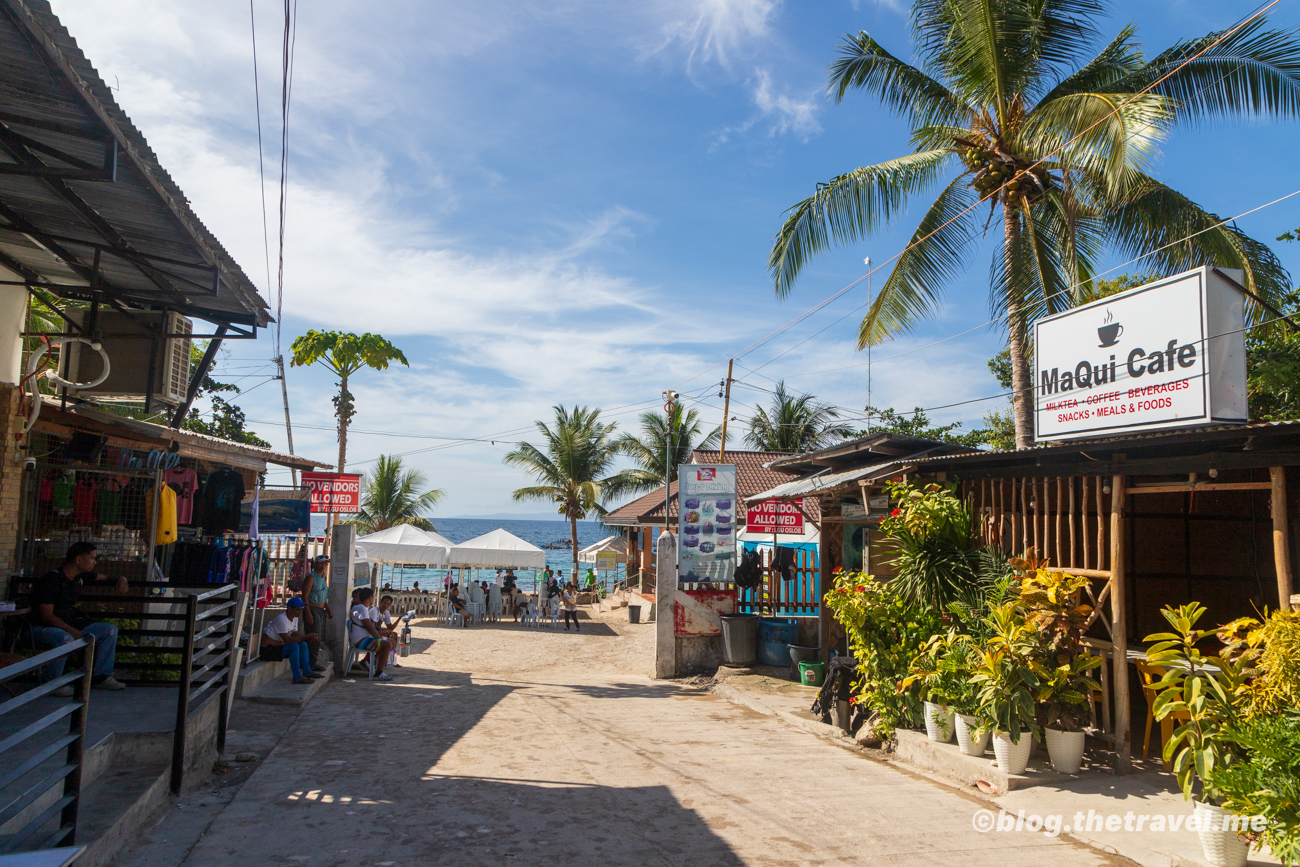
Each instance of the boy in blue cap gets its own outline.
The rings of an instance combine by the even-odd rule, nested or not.
[[[294,684],[308,684],[314,679],[324,678],[323,674],[312,671],[309,661],[309,646],[319,641],[319,635],[299,633],[299,618],[306,604],[300,597],[292,597],[287,601],[285,612],[274,619],[264,628],[259,654],[260,659],[270,661],[289,660]]]

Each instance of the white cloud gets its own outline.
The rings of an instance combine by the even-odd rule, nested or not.
[[[763,116],[771,121],[770,136],[791,132],[805,139],[820,132],[821,128],[816,116],[821,105],[814,94],[803,98],[796,98],[784,93],[778,94],[773,91],[770,72],[760,69],[756,74],[756,81],[753,92],[753,100]]]
[[[714,62],[728,68],[734,56],[742,47],[767,35],[771,21],[780,5],[778,0],[659,0],[655,9],[664,20],[661,31],[663,38],[656,50],[679,44],[686,52],[689,66],[699,61]]]

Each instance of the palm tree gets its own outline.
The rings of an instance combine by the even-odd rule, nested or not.
[[[769,411],[759,407],[749,421],[749,430],[745,438],[746,443],[760,450],[773,451],[802,452],[824,446],[838,440],[853,436],[856,431],[849,425],[837,422],[839,414],[831,405],[819,402],[811,395],[789,393],[782,381],[776,385]]]
[[[365,535],[396,526],[408,524],[423,530],[433,530],[435,525],[424,515],[433,509],[444,497],[444,491],[440,489],[424,490],[427,484],[427,477],[417,469],[404,469],[402,459],[396,456],[380,456],[374,470],[366,475],[363,484],[361,511],[353,518],[345,522],[356,526],[358,534]]]
[[[1145,266],[1169,274],[1207,264],[1243,270],[1248,290],[1271,303],[1286,291],[1289,278],[1277,258],[1264,246],[1146,173],[1160,144],[1175,126],[1231,114],[1292,117],[1300,113],[1300,43],[1294,31],[1268,30],[1262,17],[1234,30],[1181,42],[1147,60],[1128,25],[1098,51],[1103,0],[914,0],[910,16],[920,68],[896,58],[865,32],[847,38],[829,71],[829,86],[838,102],[851,89],[867,90],[913,124],[913,153],[832,178],[790,210],[768,260],[777,295],[784,297],[809,259],[832,244],[853,244],[902,216],[911,197],[943,184],[860,326],[859,349],[904,332],[937,307],[945,285],[964,268],[975,244],[1001,208],[1001,247],[992,265],[992,307],[1008,330],[1018,448],[1031,444],[1032,422],[1027,324],[1038,316],[1074,306],[1107,246],[1126,256],[1148,255]],[[1260,321],[1261,305],[1248,304],[1248,321]]]
[[[698,410],[684,410],[678,402],[671,416],[654,411],[643,413],[640,417],[641,435],[624,434],[616,443],[622,453],[631,457],[639,464],[640,469],[631,471],[635,492],[647,491],[671,482],[676,477],[676,468],[690,461],[693,450],[716,448],[721,440],[721,428],[716,428],[701,439],[702,432]]]
[[[633,491],[636,485],[632,469],[611,474],[611,469],[620,451],[615,434],[617,424],[599,422],[600,409],[554,406],[554,421],[550,424],[540,420],[535,423],[545,442],[541,449],[525,441],[504,456],[503,463],[526,471],[536,479],[537,485],[518,489],[513,492],[514,501],[541,500],[553,503],[570,524],[573,574],[576,578],[578,552],[577,521],[591,513],[605,515],[602,501]]]
[[[359,335],[335,331],[325,332],[310,330],[305,334],[295,339],[291,345],[292,358],[290,366],[305,366],[316,362],[339,377],[339,393],[333,398],[338,425],[338,437],[339,447],[337,471],[341,473],[345,466],[348,427],[356,412],[352,394],[348,388],[350,378],[365,367],[385,371],[391,362],[399,361],[405,366],[410,367],[402,351],[380,335],[369,333]]]

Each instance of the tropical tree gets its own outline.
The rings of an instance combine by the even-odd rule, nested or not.
[[[837,421],[839,414],[831,405],[817,401],[812,395],[788,392],[783,381],[778,383],[768,409],[758,407],[749,421],[749,430],[745,438],[746,443],[759,450],[801,452],[821,447],[856,434],[855,428]]]
[[[690,462],[693,450],[717,448],[721,440],[721,427],[703,436],[698,411],[694,409],[684,410],[678,402],[671,415],[653,411],[643,413],[640,417],[641,436],[628,433],[617,439],[617,446],[622,453],[633,458],[641,468],[631,471],[635,491],[648,491],[675,480],[677,467]]]
[[[1159,145],[1175,127],[1229,114],[1293,117],[1300,112],[1300,41],[1294,31],[1269,30],[1262,16],[1231,30],[1178,43],[1148,60],[1129,24],[1103,47],[1097,22],[1105,10],[1104,0],[913,0],[911,22],[919,68],[896,58],[865,32],[847,37],[829,71],[829,87],[838,102],[851,90],[866,90],[913,124],[912,154],[833,177],[788,211],[768,261],[778,296],[785,296],[810,258],[830,246],[855,243],[900,218],[913,197],[941,186],[859,328],[860,348],[901,334],[937,308],[946,284],[962,271],[982,234],[1001,211],[1000,247],[991,268],[991,305],[1009,335],[1017,447],[1031,444],[1032,401],[1027,324],[1037,316],[1074,307],[1108,246],[1126,256],[1145,256],[1145,267],[1167,274],[1207,264],[1243,270],[1248,290],[1270,302],[1288,289],[1286,271],[1269,249],[1148,174]],[[1249,322],[1261,320],[1260,305],[1248,303]]]
[[[576,406],[571,410],[557,404],[551,424],[538,419],[536,426],[544,441],[540,448],[524,441],[503,457],[505,465],[522,469],[534,477],[538,484],[513,491],[514,501],[545,501],[553,503],[570,524],[573,574],[576,578],[578,552],[577,521],[590,514],[605,515],[603,501],[634,491],[637,483],[632,469],[613,473],[612,468],[620,452],[615,423],[602,423],[599,419],[600,410]]]
[[[433,530],[434,526],[426,515],[445,497],[442,489],[427,489],[427,477],[419,470],[405,468],[399,456],[381,456],[372,471],[365,475],[361,499],[361,512],[346,522],[356,526],[358,534],[365,535],[399,525],[411,525],[423,530]]]
[[[348,388],[350,378],[364,367],[385,371],[391,362],[400,361],[405,367],[409,365],[403,353],[386,339],[376,334],[366,333],[359,335],[334,331],[324,332],[310,330],[305,334],[295,339],[291,345],[292,366],[304,366],[315,363],[323,366],[339,377],[339,392],[333,399],[338,425],[339,453],[337,471],[342,472],[345,466],[348,427],[356,412],[352,394]]]

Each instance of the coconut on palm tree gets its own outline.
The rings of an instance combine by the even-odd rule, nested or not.
[[[517,501],[546,501],[555,505],[558,513],[570,522],[573,574],[576,579],[578,550],[577,521],[590,514],[603,515],[606,511],[602,501],[633,491],[635,483],[632,470],[611,472],[619,453],[615,423],[601,423],[598,409],[555,406],[553,422],[537,421],[536,426],[544,441],[540,447],[524,442],[503,457],[504,464],[527,471],[539,484],[514,490],[512,498]]]
[[[353,518],[345,522],[355,525],[359,535],[366,535],[396,526],[408,524],[423,530],[433,530],[434,526],[426,515],[443,499],[444,491],[440,489],[426,489],[428,479],[420,470],[404,468],[401,458],[396,456],[380,456],[373,470],[364,477],[361,498],[361,511]]]
[[[636,492],[651,490],[675,480],[677,467],[690,462],[694,449],[715,449],[721,441],[721,427],[703,436],[698,410],[693,409],[685,410],[677,402],[671,415],[653,411],[640,414],[641,435],[625,434],[616,442],[620,451],[637,462],[639,469],[631,471]]]
[[[1169,274],[1204,265],[1241,269],[1247,290],[1270,303],[1288,289],[1287,273],[1269,249],[1148,174],[1159,144],[1178,126],[1226,115],[1292,117],[1300,113],[1300,41],[1294,31],[1269,30],[1263,17],[1230,31],[1181,42],[1151,58],[1144,55],[1130,24],[1103,46],[1098,25],[1106,4],[1097,0],[914,0],[911,21],[919,67],[903,62],[864,32],[847,38],[829,72],[831,91],[839,101],[851,90],[866,90],[913,124],[913,153],[834,177],[790,210],[768,260],[778,296],[785,296],[810,258],[830,246],[856,243],[901,217],[913,196],[940,188],[859,328],[860,348],[905,332],[938,306],[946,283],[964,269],[981,235],[1001,213],[1000,242],[991,273],[992,305],[1009,335],[1017,446],[1032,442],[1032,403],[1027,324],[1036,317],[1075,306],[1107,248],[1126,256],[1146,256],[1143,267]],[[1248,322],[1260,322],[1261,306],[1249,300]]]
[[[759,450],[772,451],[801,452],[822,447],[855,434],[855,428],[838,421],[839,414],[831,405],[817,401],[813,395],[788,392],[783,381],[777,384],[768,410],[759,406],[749,421],[749,430],[745,438],[746,443]]]

